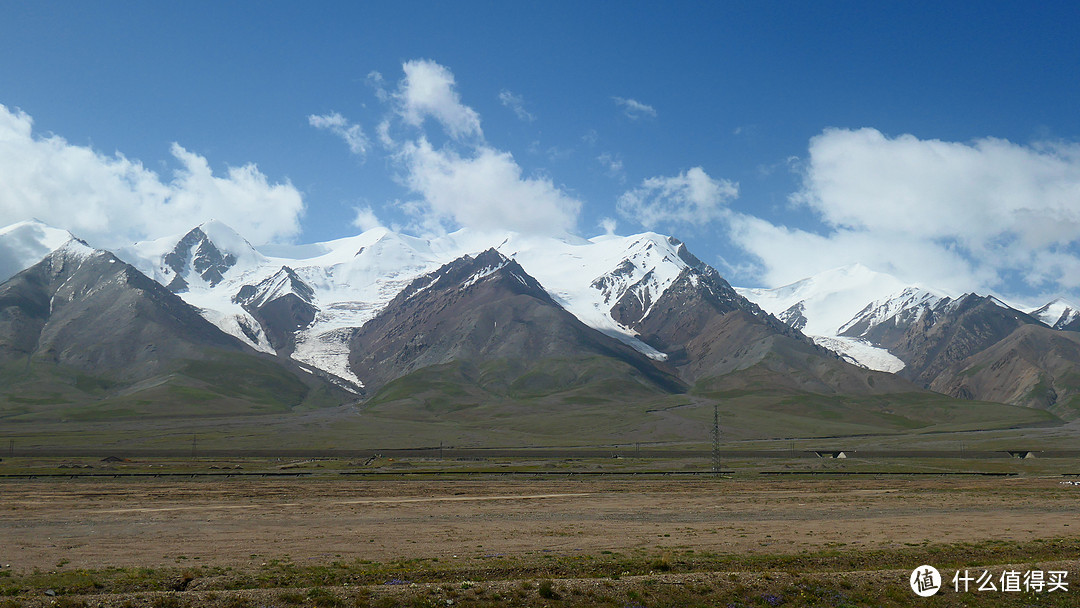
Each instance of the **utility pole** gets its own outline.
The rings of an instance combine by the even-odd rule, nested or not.
[[[714,403],[714,416],[712,432],[712,470],[715,475],[720,475],[721,471],[720,440],[720,433],[718,409],[718,405]]]
[[[191,456],[192,460],[197,459],[197,434],[193,434],[192,445],[192,451]]]
[[[15,442],[14,438],[9,440],[9,444],[8,453],[9,457],[13,457],[14,455],[14,446]]]

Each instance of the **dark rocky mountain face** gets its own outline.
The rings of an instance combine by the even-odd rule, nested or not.
[[[94,373],[108,372],[129,378],[142,378],[160,371],[167,360],[184,357],[196,357],[202,347],[240,351],[244,348],[237,340],[223,333],[176,296],[132,267],[103,251],[82,255],[62,248],[0,286],[0,309],[6,322],[0,340],[11,355],[28,356]]]
[[[1080,418],[1080,335],[1074,332],[1057,331],[1040,324],[1027,323],[1019,326],[1007,336],[986,348],[952,364],[935,378],[931,385],[932,389],[958,398],[977,399],[1047,409],[1064,419]]]
[[[808,321],[805,312],[805,304],[802,302],[798,302],[777,315],[778,320],[795,329],[802,331],[805,327]]]
[[[180,293],[188,290],[188,284],[185,279],[189,262],[196,273],[211,286],[217,285],[223,278],[224,273],[228,271],[237,261],[233,254],[221,251],[201,228],[197,227],[190,231],[179,241],[174,249],[163,257],[163,263],[176,274],[168,286],[173,293]]]
[[[244,285],[233,298],[233,302],[241,304],[261,325],[271,345],[279,355],[288,356],[294,350],[296,332],[310,326],[318,313],[318,309],[314,304],[314,290],[308,285],[289,267],[283,266],[277,273],[255,285]]]
[[[1074,316],[1071,320],[1060,322],[1054,326],[1054,329],[1065,331],[1080,332],[1080,316]]]
[[[1010,307],[991,297],[968,294],[954,300],[947,298],[902,310],[899,314],[875,325],[862,322],[849,328],[845,335],[859,336],[889,350],[907,365],[899,374],[921,386],[958,398],[997,402],[1047,409],[1064,419],[1080,416],[1080,401],[1076,401],[1080,388],[1080,341],[1073,332],[1052,329],[1033,316]]]
[[[530,370],[555,361],[563,368],[588,359],[606,359],[610,373],[629,385],[648,385],[659,391],[681,391],[684,387],[671,371],[618,341],[588,327],[553,301],[543,287],[517,264],[491,249],[474,257],[466,256],[412,282],[378,315],[358,330],[350,344],[350,367],[369,389],[377,390],[391,380],[428,367],[464,361],[472,365],[496,361],[503,363],[500,373],[481,382],[493,391],[519,385]],[[534,388],[554,392],[571,387],[552,386]]]
[[[750,375],[756,384],[767,383],[779,388],[830,394],[840,392],[871,393],[916,391],[914,386],[889,374],[869,371],[842,361],[832,352],[815,344],[797,329],[780,321],[737,293],[715,270],[687,254],[691,264],[653,305],[645,317],[636,321],[626,317],[616,318],[638,332],[641,339],[669,356],[669,362],[676,367],[681,378],[704,389],[744,387]]]
[[[907,364],[900,374],[918,384],[929,387],[948,369],[968,357],[989,348],[1007,337],[1020,327],[1027,324],[1042,325],[1037,319],[1002,304],[994,298],[969,294],[955,300],[945,298],[933,305],[909,312],[906,317],[891,323],[882,323],[862,336],[872,343],[886,348]]]
[[[23,396],[38,391],[55,392],[57,379],[78,378],[67,399],[117,399],[159,404],[192,403],[181,396],[198,394],[200,404],[222,403],[231,406],[256,402],[283,407],[297,405],[315,393],[337,400],[337,390],[292,364],[259,355],[203,318],[199,312],[164,287],[107,252],[62,248],[0,285],[0,372],[9,385],[20,384]],[[154,399],[138,401],[140,391],[153,393]],[[119,409],[130,412],[130,403]],[[92,388],[88,394],[80,382]]]

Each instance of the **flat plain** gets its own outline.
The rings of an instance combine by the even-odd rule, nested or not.
[[[0,605],[27,606],[272,606],[599,605],[603,606],[758,605],[907,605],[916,600],[906,580],[914,567],[929,562],[951,577],[955,569],[1000,571],[1012,563],[1023,571],[1039,568],[1069,571],[1080,587],[1080,487],[1058,472],[1070,463],[1008,461],[997,466],[1016,469],[1013,476],[858,475],[772,476],[740,471],[728,476],[592,475],[434,478],[423,474],[375,477],[341,475],[332,462],[302,461],[284,465],[256,462],[186,465],[191,472],[213,470],[214,476],[162,477],[7,478],[0,481]],[[1064,593],[954,593],[948,581],[934,605],[1068,605],[1080,588]],[[256,471],[309,471],[311,476],[291,478],[253,476]],[[127,463],[127,470],[177,470],[173,464]],[[804,460],[778,466],[807,466]]]

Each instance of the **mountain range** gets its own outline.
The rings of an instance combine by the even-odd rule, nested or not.
[[[183,415],[194,407],[243,413],[295,410],[356,401],[386,407],[405,402],[448,411],[481,404],[542,400],[569,408],[584,403],[656,400],[672,394],[711,398],[752,392],[776,394],[788,404],[796,395],[870,399],[888,409],[889,395],[941,395],[1037,408],[1064,419],[1076,418],[1080,401],[1080,311],[1061,299],[1024,312],[991,296],[947,294],[856,265],[837,269],[777,289],[736,289],[673,237],[653,233],[580,239],[462,231],[426,240],[379,228],[331,242],[257,249],[222,222],[208,221],[184,233],[108,251],[97,250],[64,231],[29,220],[0,229],[0,366],[9,416],[34,415],[35,408],[54,407],[65,416]]]

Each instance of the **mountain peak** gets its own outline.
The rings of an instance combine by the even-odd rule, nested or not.
[[[0,229],[0,282],[5,280],[37,263],[49,254],[69,242],[79,240],[66,230],[54,227],[35,219],[15,223]]]
[[[244,271],[261,265],[267,260],[253,248],[250,243],[225,223],[215,220],[209,220],[190,230],[179,238],[173,237],[136,245],[137,249],[165,251],[153,257],[160,257],[159,269],[170,290],[179,293],[199,284],[214,287],[228,276],[240,274]]]
[[[754,289],[738,288],[738,292],[762,307],[766,311],[778,316],[791,316],[796,309],[800,310],[805,324],[802,330],[809,335],[832,337],[837,336],[841,327],[851,322],[869,302],[878,302],[886,300],[910,286],[894,276],[875,271],[864,265],[856,263],[827,270],[813,276],[782,286],[770,289]]]
[[[1080,331],[1080,308],[1059,296],[1041,307],[1026,312],[1054,329],[1076,331]]]

